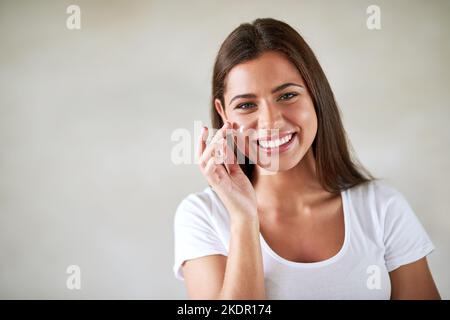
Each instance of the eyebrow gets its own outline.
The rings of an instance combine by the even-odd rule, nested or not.
[[[289,82],[291,83],[286,83],[276,87],[273,89],[271,91],[272,94],[282,90],[290,86],[296,86],[301,88],[305,88],[302,85]],[[235,100],[241,98],[256,98],[256,95],[251,93],[246,93],[248,94],[243,94],[237,95],[232,98],[229,103],[229,106]]]

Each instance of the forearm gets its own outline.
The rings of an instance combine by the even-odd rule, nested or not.
[[[264,275],[259,232],[259,222],[257,218],[252,219],[240,220],[231,221],[231,233],[230,244],[223,284],[219,299],[266,299],[265,294]]]

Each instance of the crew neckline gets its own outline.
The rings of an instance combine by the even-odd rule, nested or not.
[[[264,238],[260,231],[260,237],[260,241],[263,249],[273,258],[279,262],[283,264],[291,267],[300,268],[309,268],[322,267],[333,263],[337,261],[344,255],[347,250],[350,239],[350,222],[348,210],[349,210],[347,202],[347,190],[342,190],[340,194],[341,195],[343,212],[344,224],[344,241],[340,249],[336,254],[331,257],[321,261],[313,262],[297,262],[286,259],[277,254],[267,243]]]

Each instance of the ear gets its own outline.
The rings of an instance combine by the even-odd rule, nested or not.
[[[227,119],[227,117],[224,109],[220,100],[216,98],[214,101],[215,108],[218,113],[221,117],[222,118],[222,122],[225,123]]]

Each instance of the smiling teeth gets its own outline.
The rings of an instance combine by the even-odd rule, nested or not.
[[[262,141],[264,140],[259,141],[259,144],[264,148],[275,148],[280,146],[290,141],[292,137],[292,134],[290,134],[280,139],[272,140],[268,140]]]

